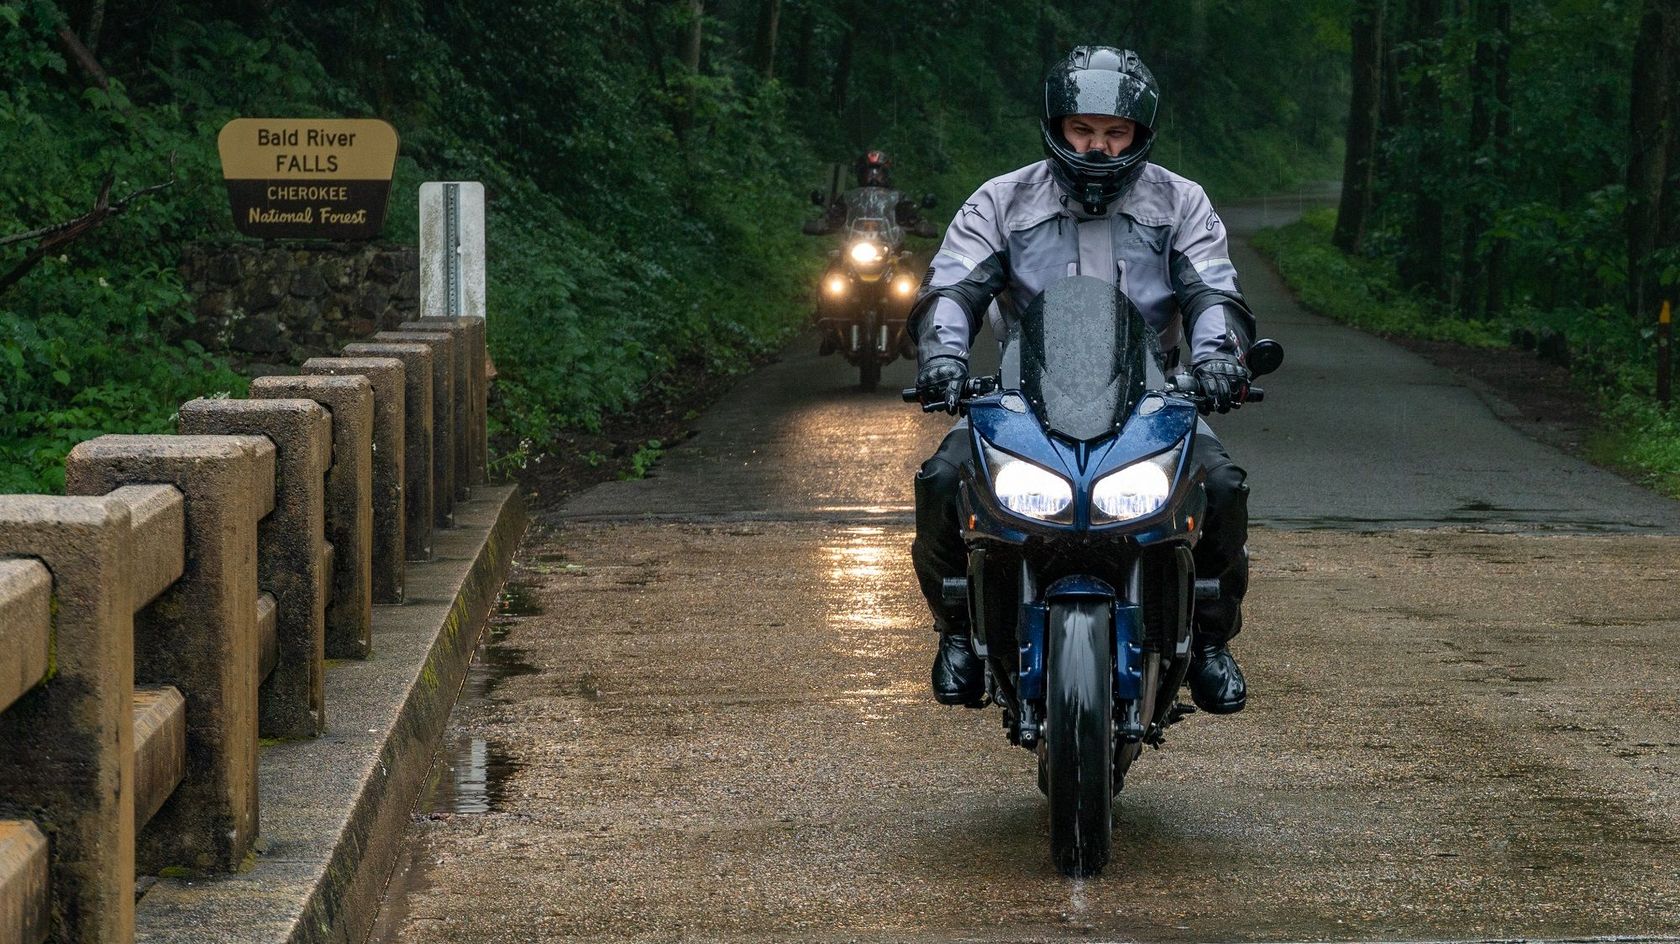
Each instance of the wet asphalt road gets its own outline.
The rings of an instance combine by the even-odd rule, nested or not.
[[[910,365],[892,365],[878,394],[859,394],[851,371],[802,344],[743,382],[647,480],[598,486],[542,522],[521,553],[515,586],[452,721],[451,737],[376,938],[403,942],[907,940],[1416,940],[1680,935],[1680,601],[1673,593],[1680,507],[1524,438],[1498,422],[1501,409],[1411,354],[1297,311],[1250,252],[1235,255],[1266,330],[1290,349],[1285,371],[1267,380],[1268,402],[1218,423],[1254,486],[1254,586],[1238,651],[1251,679],[1250,709],[1227,719],[1192,718],[1135,768],[1118,805],[1115,862],[1101,879],[1073,883],[1051,869],[1032,756],[1004,742],[996,713],[939,708],[925,693],[932,637],[908,567],[910,474],[947,425],[897,403]],[[1288,205],[1226,208],[1239,231]]]

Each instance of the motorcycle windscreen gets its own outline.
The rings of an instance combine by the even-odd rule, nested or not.
[[[1092,277],[1072,277],[1054,282],[1020,314],[1005,341],[1003,355],[1003,386],[1020,390],[1052,431],[1072,440],[1091,441],[1111,434],[1131,412],[1147,388],[1148,370],[1159,342],[1134,305],[1114,285]]]
[[[904,237],[902,229],[897,221],[897,207],[901,198],[898,191],[885,188],[864,187],[848,191],[844,198],[847,209],[847,231],[850,238],[873,238],[884,242],[890,247],[896,248],[902,244]]]

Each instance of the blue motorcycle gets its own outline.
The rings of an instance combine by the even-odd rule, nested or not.
[[[1197,600],[1218,597],[1218,580],[1197,580],[1192,555],[1205,514],[1204,473],[1194,452],[1198,416],[1211,407],[1190,373],[1167,376],[1156,333],[1127,298],[1111,284],[1086,276],[1055,282],[1019,316],[1005,340],[999,376],[970,378],[955,401],[922,404],[928,412],[950,408],[967,415],[974,459],[962,472],[961,523],[969,551],[968,576],[946,581],[946,602],[969,608],[974,650],[986,663],[988,697],[1002,707],[1009,740],[1039,756],[1039,786],[1049,799],[1052,858],[1062,874],[1080,877],[1100,874],[1110,857],[1113,801],[1144,745],[1160,746],[1167,728],[1195,709],[1176,700],[1192,656],[1192,612]],[[1255,376],[1277,369],[1284,353],[1275,341],[1257,342],[1245,359]],[[1245,402],[1260,401],[1263,391],[1250,386]]]

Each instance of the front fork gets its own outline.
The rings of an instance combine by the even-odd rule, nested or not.
[[[1124,596],[1103,581],[1087,577],[1062,578],[1040,595],[1036,577],[1024,560],[1021,573],[1021,610],[1016,630],[1019,649],[1015,738],[1024,748],[1036,748],[1041,732],[1041,712],[1045,696],[1045,643],[1050,607],[1058,600],[1102,598],[1111,602],[1112,614],[1116,735],[1122,745],[1138,745],[1150,737],[1163,666],[1159,654],[1147,650],[1142,609],[1132,601],[1141,599],[1141,560],[1131,567]]]

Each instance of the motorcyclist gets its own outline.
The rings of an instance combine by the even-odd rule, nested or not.
[[[891,160],[885,152],[872,148],[859,155],[853,165],[857,189],[836,196],[828,202],[823,217],[805,223],[804,232],[809,235],[826,235],[842,230],[859,204],[883,201],[891,205],[896,222],[914,235],[931,238],[939,236],[938,229],[921,215],[922,205],[893,189]]]
[[[946,401],[953,410],[968,369],[969,347],[991,303],[994,332],[1003,337],[1008,322],[1054,280],[1078,273],[1115,282],[1157,331],[1170,368],[1187,363],[1220,414],[1240,405],[1250,376],[1243,360],[1256,328],[1229,257],[1225,228],[1198,184],[1147,161],[1154,140],[1160,89],[1135,52],[1106,46],[1080,46],[1051,68],[1044,83],[1041,129],[1046,159],[988,181],[958,210],[910,315],[920,363],[916,384],[924,402]],[[1194,703],[1213,714],[1240,711],[1246,703],[1246,681],[1227,644],[1241,630],[1241,602],[1247,586],[1247,479],[1204,421],[1196,432],[1195,453],[1206,472],[1207,518],[1194,554],[1197,576],[1220,578],[1220,599],[1196,603],[1194,652],[1188,678]],[[913,563],[941,636],[932,671],[933,692],[940,703],[978,705],[984,694],[984,667],[970,647],[967,611],[943,603],[942,581],[965,576],[967,554],[958,521],[959,468],[973,457],[965,423],[959,423],[915,477],[917,533],[912,550]]]

